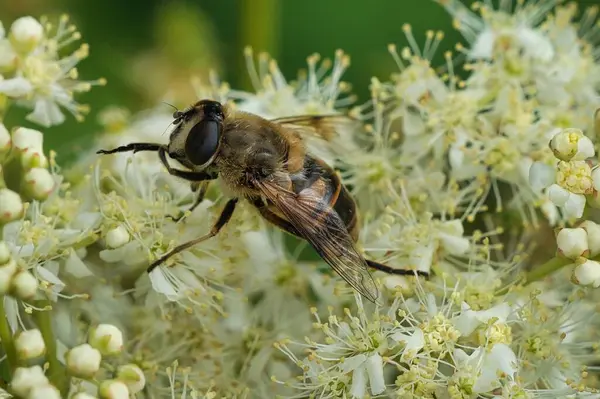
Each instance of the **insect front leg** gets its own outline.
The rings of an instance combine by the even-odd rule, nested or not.
[[[221,229],[228,223],[232,216],[238,201],[237,197],[228,201],[222,211],[215,224],[207,234],[176,247],[170,252],[164,255],[154,262],[148,267],[147,272],[149,273],[161,264],[173,256],[201,242],[213,237],[218,234]]]
[[[177,216],[168,215],[167,217],[171,219],[175,222],[178,222],[186,217],[198,207],[202,202],[204,198],[208,188],[209,182],[207,181],[200,182],[191,182],[191,188],[192,192],[197,192],[194,202],[189,209]]]
[[[100,154],[111,154],[121,152],[127,152],[131,151],[135,153],[142,151],[152,151],[157,152],[161,149],[166,149],[165,145],[154,143],[132,143],[122,146],[109,150],[99,150],[95,153]]]

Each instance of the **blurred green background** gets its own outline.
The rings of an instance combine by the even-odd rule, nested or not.
[[[437,62],[445,50],[450,49],[462,38],[451,26],[451,19],[444,9],[432,0],[382,0],[370,2],[358,0],[298,0],[294,1],[260,0],[111,0],[97,1],[75,0],[1,0],[0,15],[6,29],[16,17],[29,14],[35,16],[69,14],[91,49],[90,57],[79,64],[80,76],[84,79],[107,78],[108,84],[79,97],[81,102],[91,104],[92,111],[83,123],[77,123],[71,118],[63,125],[45,130],[47,147],[58,150],[62,159],[78,147],[89,146],[94,133],[102,130],[97,120],[97,113],[109,105],[125,106],[133,112],[155,105],[167,89],[171,88],[187,94],[192,102],[190,75],[206,76],[207,71],[212,68],[235,89],[251,89],[247,76],[243,52],[245,45],[253,46],[255,53],[266,51],[277,59],[280,67],[288,79],[295,79],[298,69],[306,67],[306,57],[316,51],[324,57],[333,57],[335,50],[340,48],[350,55],[352,64],[345,76],[362,103],[368,98],[368,86],[371,75],[385,80],[397,69],[387,50],[388,43],[396,43],[399,49],[407,44],[402,29],[403,23],[411,23],[416,39],[422,44],[426,29],[443,30],[446,35],[437,54]],[[7,117],[7,125],[22,120],[26,112],[13,108]],[[597,0],[584,0],[579,2],[590,4]]]

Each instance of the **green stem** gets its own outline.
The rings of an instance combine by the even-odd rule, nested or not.
[[[16,352],[13,340],[13,335],[7,320],[6,315],[4,303],[4,298],[3,294],[0,298],[0,335],[1,343],[6,353],[10,377],[12,377],[12,373],[17,366],[18,362],[17,361]]]
[[[56,340],[53,332],[51,318],[51,312],[47,310],[41,311],[33,310],[33,317],[43,337],[46,349],[46,359],[49,365],[48,374],[49,380],[59,389],[63,396],[67,395],[70,387],[70,383],[65,368],[60,362],[57,357],[57,349]],[[51,308],[49,300],[38,300],[35,304],[36,308],[47,309]]]
[[[573,264],[573,260],[564,258],[554,257],[542,265],[534,268],[527,274],[526,279],[525,286],[533,282],[538,281],[567,265]]]

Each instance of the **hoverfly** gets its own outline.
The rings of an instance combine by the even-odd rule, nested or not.
[[[110,154],[120,152],[156,151],[170,174],[191,182],[192,191],[199,191],[189,211],[193,211],[202,201],[209,181],[219,178],[234,194],[234,198],[228,200],[209,233],[178,246],[151,264],[147,269],[148,273],[172,256],[216,235],[231,218],[239,199],[246,200],[255,207],[264,219],[291,234],[307,241],[327,264],[358,292],[372,302],[376,302],[379,295],[377,287],[369,271],[369,267],[393,274],[428,276],[425,272],[393,268],[364,258],[356,248],[359,229],[356,203],[334,170],[323,161],[308,154],[302,134],[313,134],[325,139],[331,138],[336,126],[345,117],[338,115],[299,116],[268,120],[256,115],[235,110],[216,101],[202,100],[183,111],[176,111],[168,145],[153,143],[133,143],[109,150],[99,150],[97,154]],[[177,161],[189,170],[176,169],[169,164],[167,156]]]

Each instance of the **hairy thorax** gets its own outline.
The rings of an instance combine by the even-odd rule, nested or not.
[[[234,194],[246,197],[257,195],[254,186],[255,181],[269,178],[277,171],[282,170],[287,150],[285,139],[267,125],[254,125],[251,120],[235,125],[226,127],[218,157],[215,161],[220,172],[220,176],[223,181]]]

